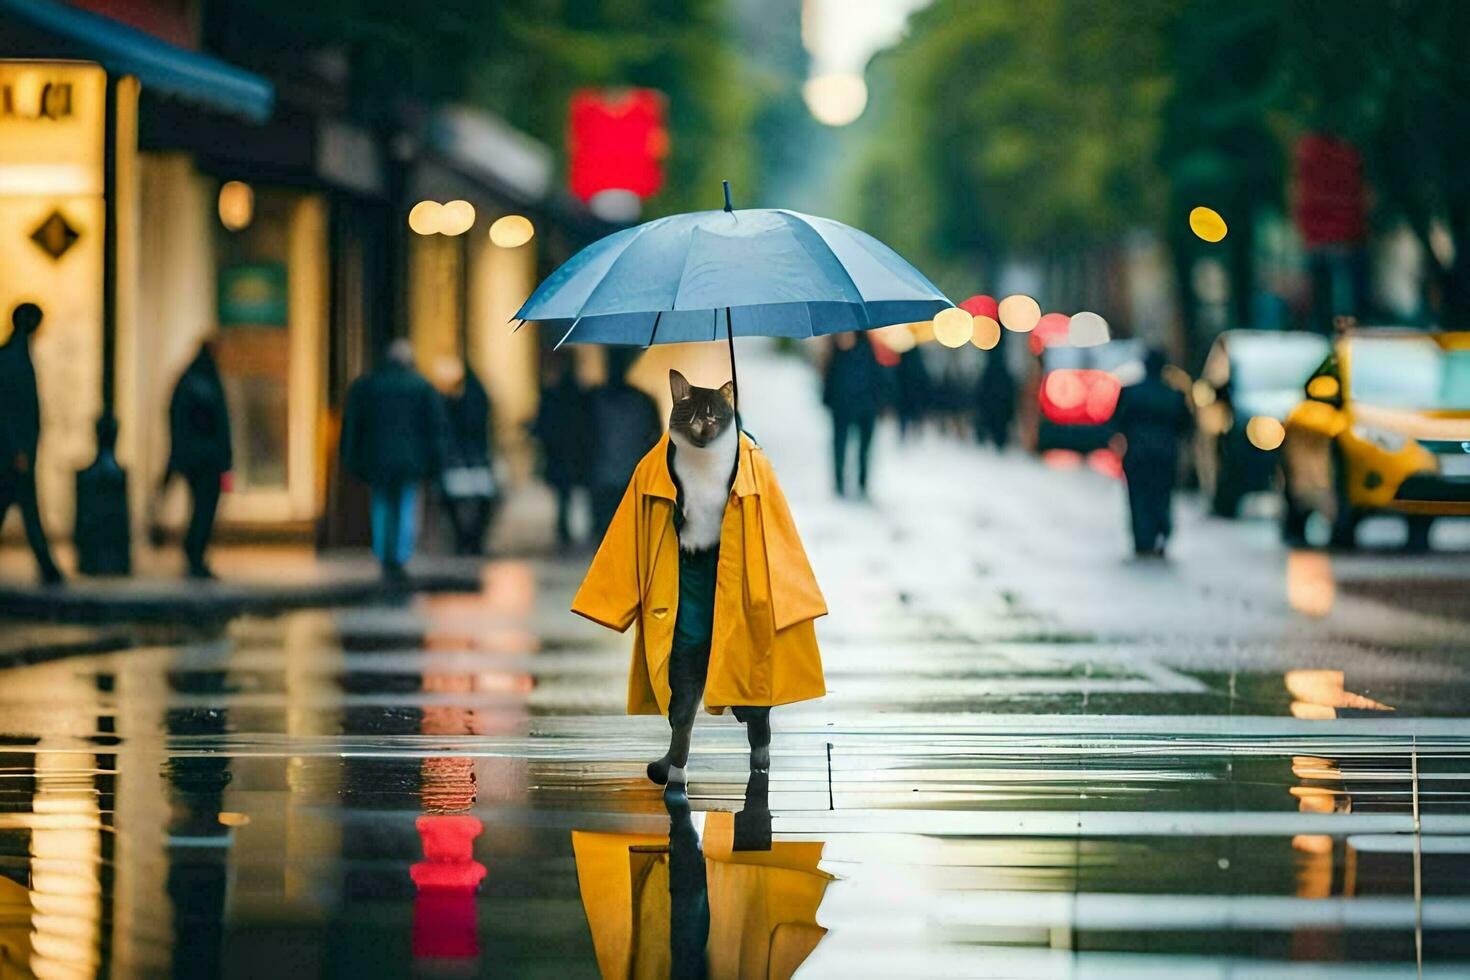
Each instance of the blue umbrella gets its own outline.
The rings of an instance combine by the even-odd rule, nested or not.
[[[728,340],[734,377],[734,336],[810,337],[928,319],[954,304],[896,252],[869,235],[838,222],[782,209],[733,209],[726,181],[724,210],[673,215],[617,232],[581,250],[548,277],[517,312],[516,319],[541,322],[563,332],[556,346],[570,342],[649,346],[657,343]]]

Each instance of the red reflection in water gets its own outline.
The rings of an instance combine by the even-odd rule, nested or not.
[[[473,860],[473,842],[483,830],[483,823],[475,817],[464,815],[425,815],[416,820],[426,860],[413,865],[410,870],[416,889],[412,935],[413,958],[472,958],[479,955],[475,894],[486,873],[485,866]]]

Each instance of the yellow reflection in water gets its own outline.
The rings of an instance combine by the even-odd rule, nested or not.
[[[1294,699],[1291,708],[1292,716],[1303,719],[1316,720],[1335,718],[1337,709],[1351,709],[1392,711],[1392,707],[1361,695],[1345,690],[1343,671],[1326,669],[1289,670],[1285,676],[1285,686]]]
[[[710,977],[790,977],[827,934],[815,918],[831,876],[818,868],[824,845],[820,842],[775,842],[762,852],[733,849],[735,813],[711,812],[705,815],[702,856],[709,913],[708,964]],[[671,852],[670,835],[571,832],[579,887],[602,976],[666,976],[670,943],[670,874],[681,855]],[[700,859],[696,849],[688,856]]]

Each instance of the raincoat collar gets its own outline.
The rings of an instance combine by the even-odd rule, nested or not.
[[[666,431],[651,453],[655,461],[643,491],[644,495],[664,498],[677,503],[678,491],[668,465],[670,437]],[[732,489],[736,496],[741,497],[759,494],[748,455],[758,447],[743,430],[739,435],[739,447],[737,453],[737,467]]]

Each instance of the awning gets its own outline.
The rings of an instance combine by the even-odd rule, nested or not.
[[[52,57],[77,57],[100,62],[110,73],[136,76],[146,88],[260,122],[270,117],[274,103],[274,88],[267,80],[210,56],[180,48],[119,22],[49,0],[0,0],[0,21],[28,27],[60,42],[61,50],[47,53]]]

